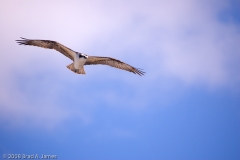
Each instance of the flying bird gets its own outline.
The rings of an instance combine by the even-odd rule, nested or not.
[[[139,69],[125,63],[119,60],[109,57],[90,56],[82,53],[76,52],[65,46],[55,41],[47,40],[35,40],[23,38],[21,36],[21,40],[15,40],[21,45],[30,45],[44,48],[53,49],[61,53],[72,60],[74,62],[69,65],[66,67],[75,73],[80,74],[86,74],[84,69],[84,65],[95,65],[99,64],[106,65],[131,72],[135,74],[137,74],[141,76],[144,75],[145,72],[144,72]]]

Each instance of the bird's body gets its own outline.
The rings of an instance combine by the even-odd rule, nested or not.
[[[17,42],[21,45],[29,45],[41,47],[43,48],[54,49],[58,51],[64,55],[69,58],[74,62],[67,66],[67,68],[74,72],[78,74],[86,74],[84,70],[84,65],[88,65],[99,64],[108,65],[117,68],[125,70],[141,76],[142,75],[144,75],[144,72],[125,63],[113,58],[107,57],[89,56],[85,54],[76,52],[55,41],[45,40],[31,40],[23,38],[21,39],[23,40],[17,40]]]
[[[73,61],[74,67],[75,70],[76,68],[76,71],[82,69],[85,64],[87,60],[88,56],[84,55],[80,53],[76,53],[74,57],[74,63]]]
[[[79,57],[75,58],[74,59],[74,68],[77,69],[81,69],[84,65],[85,64],[87,59],[80,57],[82,58],[77,58]]]

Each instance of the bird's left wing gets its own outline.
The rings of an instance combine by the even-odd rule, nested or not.
[[[141,70],[131,66],[123,62],[122,62],[119,60],[108,57],[101,57],[93,56],[89,56],[86,61],[85,65],[92,65],[96,64],[109,65],[109,66],[117,68],[131,72],[135,74],[137,74],[141,76],[144,75],[145,72],[141,71]]]
[[[33,40],[27,39],[20,37],[23,39],[21,40],[15,40],[21,45],[29,45],[45,48],[52,49],[56,49],[54,50],[58,51],[64,55],[72,60],[74,60],[74,54],[73,56],[74,51],[67,47],[55,41],[47,40]]]

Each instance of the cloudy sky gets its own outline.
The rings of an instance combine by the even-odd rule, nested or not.
[[[0,157],[4,154],[38,154],[57,155],[58,159],[87,159],[91,160],[102,159],[132,159],[201,160],[240,159],[240,22],[240,4],[238,0],[133,0],[101,0],[97,1],[89,0],[61,0],[23,1],[9,0],[0,2],[0,33],[1,37],[0,80]],[[105,66],[85,66],[86,75],[78,75],[71,72],[65,67],[72,62],[57,51],[28,46],[18,46],[15,41],[21,37],[32,39],[44,39],[57,41],[76,51],[91,55],[113,57],[145,71],[146,75],[142,77],[131,73]]]

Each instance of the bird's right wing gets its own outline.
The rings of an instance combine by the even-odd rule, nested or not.
[[[109,66],[117,68],[131,72],[135,74],[137,74],[141,76],[144,75],[145,72],[144,72],[137,68],[131,66],[123,62],[122,62],[119,60],[113,58],[107,57],[101,57],[93,56],[89,56],[86,61],[85,65],[97,65],[95,64],[109,65]]]
[[[23,39],[21,40],[15,40],[21,45],[29,45],[41,47],[43,48],[54,49],[57,51],[58,51],[64,55],[72,60],[74,60],[74,51],[67,47],[55,41],[47,40],[33,40],[27,39],[20,37]]]

